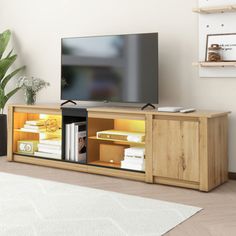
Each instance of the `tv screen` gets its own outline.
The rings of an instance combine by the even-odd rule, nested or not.
[[[99,101],[149,103],[158,103],[158,33],[145,33],[143,34],[121,35],[66,38],[62,38],[61,49],[62,54],[61,63],[61,99],[66,100]]]

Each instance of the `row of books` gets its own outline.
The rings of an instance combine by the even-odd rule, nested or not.
[[[41,131],[46,131],[45,122],[46,121],[42,119],[40,120],[27,120],[24,125],[25,126],[20,129],[23,131],[29,132],[33,132],[37,133]]]
[[[86,163],[86,122],[73,122],[75,123],[66,124],[65,135],[65,159],[68,161],[83,163]]]
[[[61,139],[59,138],[54,138],[50,139],[46,139],[40,140],[40,142],[38,144],[38,151],[34,152],[34,154],[35,156],[44,157],[48,158],[61,160],[62,159],[61,152]]]
[[[125,151],[124,155],[124,159],[125,160],[121,161],[121,168],[134,170],[143,171],[145,170],[145,148],[143,147],[129,147],[131,148],[126,148]]]

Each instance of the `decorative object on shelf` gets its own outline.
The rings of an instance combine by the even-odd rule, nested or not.
[[[10,30],[7,30],[0,34],[0,156],[2,156],[6,155],[7,151],[7,118],[5,114],[3,114],[4,109],[7,102],[19,89],[18,87],[7,93],[6,90],[6,86],[11,79],[19,72],[24,69],[24,66],[17,69],[8,74],[7,73],[8,69],[12,66],[18,56],[15,54],[12,55],[13,51],[12,49],[6,56],[4,56],[6,52],[7,51],[5,51],[9,42],[11,37],[11,33]]]
[[[34,154],[34,152],[38,150],[38,141],[34,140],[19,140],[21,141],[17,141],[17,149],[18,153],[27,154]]]
[[[36,102],[36,95],[41,89],[45,88],[50,85],[50,84],[42,79],[34,77],[32,77],[22,76],[18,81],[18,86],[23,89],[25,97],[26,104],[29,105],[34,105]]]
[[[222,61],[227,62],[231,62],[236,61],[236,33],[229,33],[227,34],[209,34],[207,35],[206,56],[205,60],[207,61],[214,62],[218,62]]]
[[[58,123],[56,119],[47,119],[45,122],[46,131],[49,132],[54,132],[58,130],[59,128],[59,127]]]
[[[208,49],[208,56],[207,61],[212,62],[218,62],[222,60],[222,54],[221,56],[222,48],[218,45],[220,44],[211,44],[209,48]]]
[[[211,0],[198,0],[198,7],[192,10],[195,12],[200,13],[198,16],[199,29],[198,38],[199,45],[198,62],[192,64],[195,66],[198,66],[200,78],[235,78],[236,76],[236,62],[231,60],[235,60],[235,55],[233,59],[227,57],[235,50],[224,50],[224,45],[228,46],[228,39],[231,38],[232,34],[236,32],[235,28],[236,12],[236,2],[231,0],[221,0],[217,1]],[[207,51],[211,44],[218,44],[222,49],[222,56],[221,61],[208,61],[208,55]],[[230,44],[232,41],[235,45],[235,40],[230,40]],[[209,43],[206,42],[209,34]]]

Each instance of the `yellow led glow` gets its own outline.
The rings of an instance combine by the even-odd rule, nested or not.
[[[40,114],[39,117],[39,119],[48,119],[48,115],[44,114]]]
[[[127,131],[134,132],[145,132],[145,121],[143,120],[130,120],[120,119],[116,119],[114,123],[114,129],[117,130]]]
[[[39,114],[39,119],[47,120],[50,119],[56,119],[57,121],[58,126],[61,128],[62,124],[62,117],[59,115],[55,115],[43,114]]]

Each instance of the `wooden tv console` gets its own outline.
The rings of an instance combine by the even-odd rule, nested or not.
[[[9,105],[8,110],[8,161],[12,161],[52,167],[64,169],[111,176],[130,179],[152,183],[156,183],[195,189],[202,191],[209,191],[228,180],[228,112],[200,111],[185,114],[179,113],[166,113],[149,110],[143,111],[137,108],[100,107],[86,108],[65,108],[61,110],[60,105],[36,105],[32,106],[22,105]],[[62,129],[61,133],[63,150],[65,146],[64,142],[65,123],[70,122],[83,120],[87,121],[87,164],[80,164],[64,160],[65,151],[62,150],[62,160],[55,160],[37,157],[33,155],[25,155],[17,153],[17,141],[30,139],[38,140],[40,134],[27,132],[20,130],[24,125],[26,120],[39,119],[39,113],[62,121],[60,125]],[[96,131],[112,129],[130,131],[145,132],[145,142],[139,144],[145,146],[146,154],[146,166],[145,171],[137,171],[122,169],[119,163],[111,163],[99,160],[99,148],[101,143],[106,144],[120,144],[130,146],[138,144],[126,141],[123,142],[115,140],[100,140],[96,138]]]

